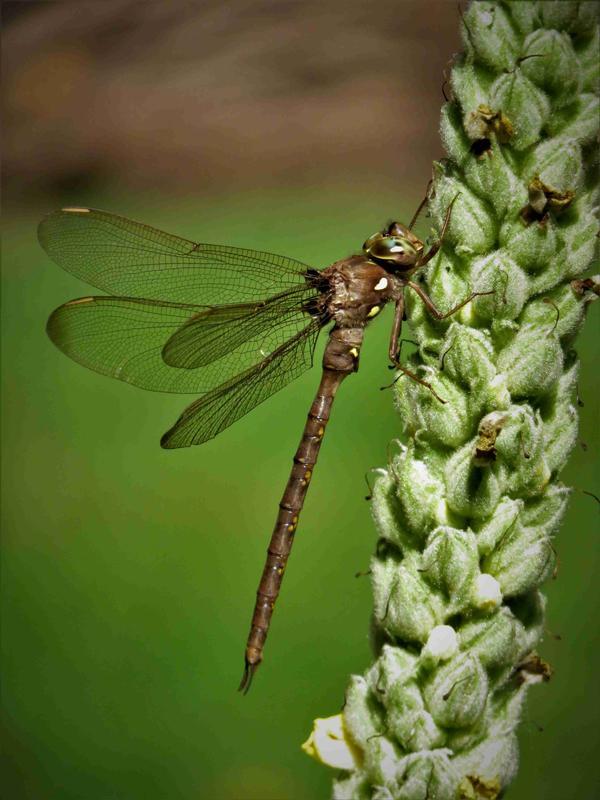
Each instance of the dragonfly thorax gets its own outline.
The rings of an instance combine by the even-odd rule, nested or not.
[[[330,317],[340,327],[363,327],[380,312],[387,302],[396,296],[398,290],[397,279],[381,265],[363,256],[354,256],[334,263],[323,273],[329,279],[329,295],[327,303],[327,310]]]

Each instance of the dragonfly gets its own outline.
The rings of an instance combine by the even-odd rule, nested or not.
[[[388,351],[390,365],[435,393],[434,387],[399,362],[399,345],[407,288],[416,293],[436,320],[451,316],[481,292],[474,292],[449,311],[442,313],[412,276],[438,253],[450,220],[450,204],[438,239],[428,248],[411,230],[426,197],[409,226],[394,221],[367,239],[359,252],[319,270],[291,258],[255,250],[193,242],[112,213],[88,208],[64,208],[43,218],[37,232],[43,250],[61,267],[107,294],[77,298],[62,305],[50,315],[46,330],[53,343],[70,358],[92,370],[148,390],[199,394],[161,439],[161,447],[169,449],[199,445],[213,438],[312,366],[319,332],[330,325],[322,362],[321,379],[310,409],[279,508],[257,594],[245,651],[244,670],[239,689],[246,694],[263,656],[266,639],[305,499],[337,390],[344,379],[357,371],[365,329],[389,301],[396,305]]]

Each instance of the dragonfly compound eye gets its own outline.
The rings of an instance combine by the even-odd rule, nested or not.
[[[392,265],[401,266],[413,266],[417,260],[418,252],[414,245],[406,237],[386,235],[380,233],[372,236],[364,243],[363,250],[368,257],[380,262],[385,262],[386,266]]]

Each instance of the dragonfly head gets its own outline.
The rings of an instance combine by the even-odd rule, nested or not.
[[[367,239],[363,245],[363,251],[366,256],[384,266],[391,271],[408,271],[416,265],[423,251],[424,245],[422,241],[411,232],[409,228],[398,222],[393,222],[382,231],[374,234]]]

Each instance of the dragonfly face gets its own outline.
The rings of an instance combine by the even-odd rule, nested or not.
[[[383,265],[392,272],[405,272],[416,266],[423,251],[424,246],[422,241],[411,232],[409,228],[398,222],[393,222],[381,232],[377,232],[367,239],[363,245],[363,251],[366,256]]]

